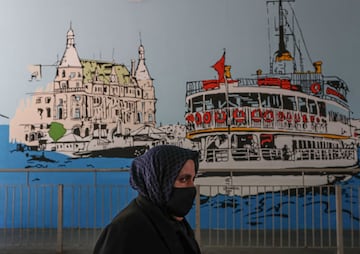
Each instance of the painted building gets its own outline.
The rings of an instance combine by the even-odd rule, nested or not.
[[[48,150],[73,153],[84,150],[91,140],[96,140],[96,146],[105,145],[114,141],[114,138],[127,135],[130,131],[144,126],[155,127],[156,123],[156,97],[152,79],[145,62],[145,50],[143,45],[139,45],[139,54],[138,61],[132,60],[130,71],[125,65],[111,62],[81,59],[75,46],[75,35],[71,26],[67,33],[66,47],[63,55],[56,69],[55,79],[44,89],[38,89],[27,100],[22,102],[17,109],[16,113],[10,123],[10,131],[9,138],[11,142],[19,142],[35,150]]]

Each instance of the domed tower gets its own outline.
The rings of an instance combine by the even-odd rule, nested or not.
[[[71,24],[67,34],[66,47],[61,60],[57,68],[57,72],[54,81],[54,90],[55,94],[54,103],[54,118],[57,120],[71,119],[76,121],[82,118],[86,112],[82,100],[85,95],[83,94],[84,90],[83,83],[83,68],[75,46],[75,36]],[[69,123],[70,127],[74,123]]]
[[[144,114],[143,119],[145,124],[148,124],[154,126],[156,125],[156,116],[155,118],[156,110],[156,102],[157,100],[155,96],[155,90],[153,84],[153,80],[150,75],[147,67],[145,61],[145,51],[144,47],[141,43],[138,51],[139,55],[138,64],[135,73],[135,78],[139,87],[141,88],[143,92],[142,95],[143,101],[142,105],[137,105],[143,110],[141,110]]]
[[[67,37],[66,48],[57,70],[57,74],[55,78],[55,82],[59,82],[59,87],[57,88],[63,89],[80,88],[82,85],[83,74],[82,67],[75,45],[75,36],[72,28],[70,24],[70,27],[67,33]]]

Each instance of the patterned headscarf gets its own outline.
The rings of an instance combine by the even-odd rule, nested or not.
[[[178,174],[187,160],[192,159],[195,163],[195,171],[198,172],[198,152],[172,145],[159,145],[152,148],[142,155],[134,159],[131,166],[130,175],[130,183],[133,188],[138,191],[139,194],[145,197],[161,208],[165,206],[170,197],[171,192],[175,181]]]

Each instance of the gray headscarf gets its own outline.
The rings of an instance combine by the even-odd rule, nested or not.
[[[134,159],[131,166],[130,175],[130,185],[141,195],[145,197],[161,208],[165,206],[170,197],[174,183],[178,174],[187,160],[192,159],[195,163],[195,171],[198,172],[198,152],[172,145],[159,145],[152,148],[142,155]]]

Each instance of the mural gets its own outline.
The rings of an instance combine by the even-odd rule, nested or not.
[[[161,123],[157,120],[158,102],[156,83],[149,70],[145,56],[145,45],[139,39],[137,60],[131,60],[130,67],[112,60],[83,59],[78,52],[75,36],[76,32],[71,23],[67,32],[64,52],[58,61],[51,66],[55,69],[55,77],[44,87],[32,92],[28,100],[23,100],[17,107],[14,116],[10,119],[8,136],[10,144],[6,147],[16,159],[16,168],[32,167],[59,168],[95,168],[100,167],[127,168],[132,158],[142,154],[151,147],[161,144],[172,144],[200,151],[201,183],[239,184],[243,181],[248,182],[252,175],[266,175],[277,183],[283,179],[283,174],[288,175],[288,180],[294,179],[294,184],[301,184],[304,180],[304,172],[319,180],[317,184],[328,183],[350,174],[358,164],[358,143],[356,129],[360,122],[351,117],[352,110],[348,100],[349,88],[346,82],[335,73],[323,74],[322,61],[312,61],[295,14],[292,1],[265,1],[267,16],[269,66],[235,78],[227,59],[233,48],[206,53],[221,57],[213,63],[211,70],[216,77],[194,81],[183,80],[186,105],[183,118],[178,119],[178,123]],[[47,64],[29,65],[31,82],[42,82],[42,75]],[[206,68],[207,62],[202,62],[198,69]],[[11,168],[8,162],[2,167]],[[176,93],[167,97],[179,97]],[[119,166],[119,159],[125,159]],[[26,163],[17,164],[19,160]]]

